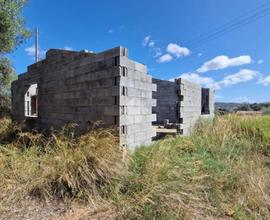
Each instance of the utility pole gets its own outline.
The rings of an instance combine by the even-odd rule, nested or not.
[[[35,59],[37,63],[39,59],[38,57],[39,53],[38,55],[38,27],[36,27],[35,32]]]

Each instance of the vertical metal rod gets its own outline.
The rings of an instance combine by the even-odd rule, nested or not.
[[[37,63],[39,59],[38,57],[39,53],[38,55],[38,27],[36,27],[35,34],[35,59]]]

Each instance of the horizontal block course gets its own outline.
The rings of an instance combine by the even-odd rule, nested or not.
[[[24,114],[25,110],[24,97],[28,88],[32,84],[37,83],[38,87],[38,117],[36,120],[40,128],[45,129],[49,129],[53,127],[58,129],[67,123],[76,123],[83,127],[102,120],[105,126],[114,126],[118,127],[121,144],[128,144],[133,148],[142,144],[150,143],[152,138],[155,134],[152,128],[152,122],[156,119],[152,112],[152,106],[156,104],[152,97],[152,91],[155,91],[156,87],[152,82],[152,77],[148,74],[146,66],[137,62],[128,59],[128,52],[126,48],[118,47],[99,53],[94,53],[51,49],[46,54],[46,59],[34,64],[30,66],[25,74],[20,75],[17,81],[13,82],[12,87],[13,97],[12,110],[14,119],[22,122],[25,118]],[[121,132],[121,125],[128,127],[126,135]]]

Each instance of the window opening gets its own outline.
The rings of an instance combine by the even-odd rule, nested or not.
[[[117,86],[118,84],[118,77],[114,77],[114,85]]]
[[[127,106],[123,106],[125,105],[121,106],[121,115],[126,115],[127,113]]]
[[[122,75],[123,77],[127,77],[128,73],[128,71],[127,67],[122,67]]]
[[[127,126],[126,125],[122,125],[121,128],[121,134],[127,134]]]
[[[117,125],[118,123],[118,116],[114,116],[114,124]]]
[[[127,87],[123,86],[121,88],[121,92],[122,96],[127,96]]]
[[[119,100],[118,96],[114,96],[114,105],[118,105],[118,100]]]
[[[31,84],[25,94],[24,99],[25,113],[25,117],[37,117],[38,115],[38,91],[37,84]]]
[[[206,114],[210,114],[209,103],[209,89],[205,88],[202,88],[201,93],[201,114],[206,115]]]
[[[115,66],[119,66],[119,56],[118,56],[114,58],[114,64]]]
[[[179,123],[182,124],[183,124],[183,118],[179,118]]]

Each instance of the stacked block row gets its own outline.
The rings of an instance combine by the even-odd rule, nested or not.
[[[157,92],[153,92],[153,96],[157,101],[157,107],[153,107],[153,112],[157,114],[157,124],[162,125],[164,121],[168,119],[170,122],[179,125],[178,130],[179,133],[185,135],[189,135],[200,117],[213,117],[214,113],[214,91],[210,88],[209,99],[209,104],[210,114],[206,115],[202,115],[202,96],[201,87],[197,84],[196,84],[184,79],[180,78],[173,82],[164,80],[153,79],[157,86]]]
[[[97,54],[83,51],[79,52],[53,49],[48,51],[45,59],[28,67],[27,73],[19,75],[18,80],[12,83],[12,110],[13,118],[18,121],[25,121],[25,94],[31,84],[37,84],[38,92],[38,117],[34,119],[40,129],[48,129],[52,128],[59,129],[68,123],[76,123],[83,129],[100,121],[104,127],[113,126],[119,131],[120,144],[133,149],[138,146],[150,144],[156,135],[153,125],[153,121],[160,125],[167,119],[178,126],[180,134],[189,135],[201,114],[202,105],[201,92],[201,87],[184,79],[178,79],[173,82],[162,80],[154,79],[148,74],[146,65],[128,59],[128,50],[120,46]],[[202,117],[212,117],[214,113],[214,92],[210,89],[209,98],[209,104],[210,114]]]
[[[121,94],[120,99],[120,139],[122,145],[126,145],[133,149],[137,146],[142,145],[149,145],[152,141],[152,137],[156,136],[155,130],[152,126],[152,122],[156,121],[156,115],[152,113],[152,107],[156,105],[155,101],[152,97],[152,92],[156,90],[156,85],[152,83],[152,77],[148,75],[146,66],[126,58],[127,57],[121,57],[120,61],[120,65],[126,69],[125,74],[121,74],[120,83]]]
[[[190,81],[181,78],[177,80],[176,81],[177,85],[179,85],[179,95],[181,95],[182,99],[178,110],[179,114],[179,118],[181,118],[181,123],[180,127],[182,135],[189,135],[194,128],[194,127],[201,115],[201,88],[198,84],[192,83]]]
[[[170,122],[174,123],[178,122],[178,115],[176,111],[178,104],[179,106],[179,100],[180,102],[177,92],[177,85],[173,82],[164,80],[154,79],[153,78],[153,82],[157,85],[157,91],[153,93],[153,98],[157,100],[157,106],[153,108],[153,112],[157,115],[157,124],[163,124],[163,123],[165,119],[169,119]]]
[[[114,97],[119,97],[119,79],[120,75],[119,58],[121,54],[121,48],[111,49],[108,53],[98,54],[82,53],[67,62],[65,59],[61,60],[61,56],[56,57],[50,65],[46,65],[45,71],[41,76],[41,81],[39,85],[40,96],[39,119],[41,127],[46,128],[53,127],[58,129],[68,123],[76,123],[82,128],[92,125],[98,121],[102,121],[105,126],[117,125],[117,118],[119,114],[119,109]],[[52,56],[56,54],[54,52]],[[50,53],[49,60],[50,62]]]
[[[152,114],[152,105],[156,104],[152,101],[152,91],[154,87],[152,84],[152,78],[147,74],[147,70],[145,66],[128,59],[128,50],[122,47],[119,47],[97,54],[86,52],[79,52],[59,50],[52,49],[47,52],[46,59],[28,67],[27,73],[20,75],[18,80],[12,84],[13,100],[13,118],[18,121],[22,121],[26,119],[24,112],[24,97],[25,93],[31,84],[38,84],[38,117],[34,120],[40,129],[59,129],[68,123],[74,123],[78,124],[80,128],[85,128],[100,121],[104,127],[113,126],[119,131],[120,139],[121,144],[134,147],[151,142],[152,138],[155,134],[151,126],[152,122],[155,118]],[[122,135],[121,125],[127,127],[126,131]],[[128,93],[124,95],[122,91],[124,87],[128,89]],[[122,106],[125,106],[127,114],[122,115],[123,111]]]

